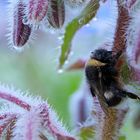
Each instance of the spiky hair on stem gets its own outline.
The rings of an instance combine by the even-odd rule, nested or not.
[[[92,100],[94,100],[93,104],[94,104],[93,110],[93,114],[96,121],[95,128],[96,132],[95,130],[95,139],[98,140],[117,140],[119,138],[120,134],[119,135],[120,128],[121,128],[127,112],[128,112],[128,108],[125,104],[120,106],[116,108],[112,107],[114,108],[109,108],[107,109],[107,113],[106,113],[103,111],[101,106],[97,98],[98,97],[94,97],[94,99]]]
[[[124,2],[121,0],[117,0],[118,14],[116,29],[115,34],[113,47],[113,51],[119,52],[120,51],[125,51],[126,47],[126,35],[128,34],[126,34],[130,20],[130,16],[128,10],[125,6],[126,3],[122,3]]]
[[[58,119],[56,114],[48,104],[47,101],[42,100],[40,97],[33,97],[27,93],[22,93],[22,92],[17,90],[17,92],[14,88],[10,88],[1,84],[0,87],[0,98],[1,102],[2,100],[6,102],[6,104],[0,108],[0,140],[4,137],[6,137],[10,140],[18,140],[16,139],[25,140],[37,140],[52,139],[71,140],[75,140],[75,138],[64,128],[62,124]]]

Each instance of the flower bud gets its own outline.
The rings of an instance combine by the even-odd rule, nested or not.
[[[48,9],[48,0],[28,0],[27,7],[26,6],[26,11],[27,23],[31,24],[35,24],[38,23],[44,19],[47,13]]]
[[[65,19],[65,10],[64,1],[62,0],[50,0],[49,2],[48,17],[47,15],[48,19],[48,20],[51,26],[55,28],[59,28],[63,26]]]
[[[12,6],[10,10],[12,10],[11,13],[9,11],[9,16],[13,17],[12,18],[9,22],[10,30],[10,41],[12,42],[10,42],[12,46],[17,47],[21,47],[25,45],[28,41],[31,34],[31,28],[30,26],[23,23],[23,18],[24,14],[25,4],[23,2],[19,1],[20,2],[11,2],[11,6]]]

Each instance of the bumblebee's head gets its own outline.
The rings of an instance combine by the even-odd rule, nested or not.
[[[98,67],[108,65],[115,65],[118,59],[122,53],[123,52],[120,52],[116,53],[112,51],[108,51],[104,49],[99,49],[95,50],[95,51],[91,53],[90,59],[88,63],[89,65],[98,66]]]

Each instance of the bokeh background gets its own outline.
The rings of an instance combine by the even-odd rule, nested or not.
[[[60,52],[60,33],[57,31],[40,31],[36,32],[37,36],[38,36],[32,45],[23,51],[18,53],[12,49],[7,45],[8,43],[6,36],[7,32],[8,19],[10,18],[7,14],[7,0],[0,0],[0,79],[1,83],[12,85],[18,89],[25,91],[27,90],[33,94],[41,95],[43,99],[47,100],[50,104],[56,111],[65,124],[70,128],[72,128],[69,109],[69,100],[72,94],[76,92],[80,86],[84,77],[84,70],[67,71],[62,72],[64,73],[59,73],[58,68],[58,60]],[[99,46],[107,39],[111,39],[113,35],[115,24],[115,20],[116,14],[115,9],[113,3],[107,3],[102,6],[96,17],[92,21],[92,22],[82,28],[76,35],[73,41],[72,46],[72,52],[65,67],[67,67],[74,62],[79,59],[88,59],[90,52]],[[131,106],[131,112],[129,113],[124,126],[122,130],[122,134],[126,135],[128,140],[140,140],[140,130],[135,128],[133,124],[134,115],[138,109],[138,105],[133,102]]]

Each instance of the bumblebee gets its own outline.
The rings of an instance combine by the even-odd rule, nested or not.
[[[140,100],[140,98],[136,95],[133,93],[126,91],[123,87],[122,83],[120,79],[120,74],[116,66],[119,59],[122,54],[122,52],[121,51],[117,53],[116,53],[112,51],[108,51],[104,49],[98,49],[91,53],[91,56],[87,63],[85,67],[85,73],[87,81],[89,85],[90,90],[93,97],[97,95],[98,99],[102,105],[102,106],[113,107],[119,105],[124,99],[128,97],[132,99],[136,99]]]

